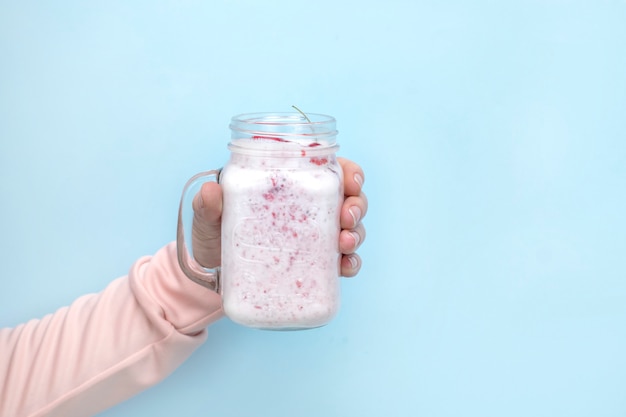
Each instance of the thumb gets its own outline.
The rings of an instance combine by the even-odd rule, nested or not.
[[[204,267],[212,268],[220,265],[221,261],[221,225],[222,203],[222,191],[220,185],[214,182],[206,182],[202,187],[200,191],[195,197],[193,202],[194,216],[192,228],[192,239],[194,258]]]

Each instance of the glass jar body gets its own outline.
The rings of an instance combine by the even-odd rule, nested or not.
[[[338,310],[340,297],[339,274],[340,255],[338,245],[340,228],[339,217],[343,195],[341,169],[333,152],[325,153],[316,152],[316,156],[310,156],[305,152],[284,154],[277,145],[276,154],[265,152],[261,154],[232,152],[230,160],[223,169],[220,177],[223,193],[221,286],[225,314],[235,322],[251,327],[271,329],[298,329],[319,327],[331,320]]]

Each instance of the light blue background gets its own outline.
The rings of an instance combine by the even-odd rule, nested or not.
[[[98,291],[117,276],[124,275],[137,257],[152,253],[174,238],[178,196],[187,177],[225,162],[229,117],[241,112],[289,110],[294,103],[306,111],[334,114],[340,130],[341,153],[364,166],[370,207],[361,275],[343,282],[343,310],[329,326],[308,332],[278,333],[249,330],[224,320],[211,327],[209,341],[165,382],[102,414],[108,417],[135,416],[622,416],[626,414],[626,167],[626,1],[615,1],[294,1],[0,1],[0,260],[2,267],[0,326],[11,326],[56,310],[84,293]]]

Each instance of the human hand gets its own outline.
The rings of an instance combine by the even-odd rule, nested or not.
[[[340,218],[341,231],[339,238],[339,249],[342,254],[340,275],[347,277],[352,277],[358,274],[362,262],[356,251],[363,242],[366,235],[362,220],[367,212],[368,204],[367,199],[362,190],[364,175],[363,171],[359,165],[345,158],[337,158],[342,169],[344,178],[344,201],[341,209]],[[193,201],[194,217],[192,228],[192,242],[194,250],[194,256],[201,265],[208,268],[213,268],[221,264],[221,233],[222,191],[220,185],[215,182],[207,182],[202,186],[201,190]]]
[[[341,209],[340,222],[342,230],[339,239],[339,248],[342,254],[341,265],[341,275],[347,277],[352,277],[358,274],[361,267],[362,261],[356,251],[363,242],[366,236],[366,231],[362,221],[367,212],[368,206],[368,201],[362,189],[364,180],[364,174],[362,168],[357,164],[345,158],[337,158],[343,170],[344,184],[344,192],[345,198]]]

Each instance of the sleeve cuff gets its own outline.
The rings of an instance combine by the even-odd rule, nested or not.
[[[220,295],[191,281],[182,271],[178,265],[175,242],[172,242],[159,250],[153,257],[145,257],[137,261],[130,272],[131,279],[135,279],[145,290],[161,309],[160,313],[180,333],[192,335],[201,331],[223,316],[222,301]]]

